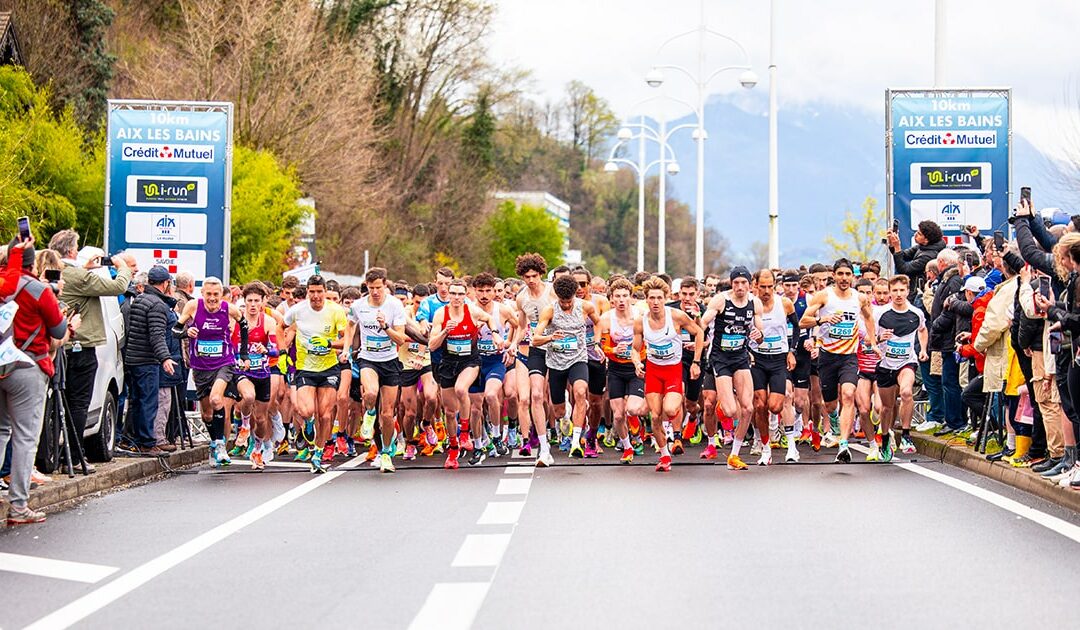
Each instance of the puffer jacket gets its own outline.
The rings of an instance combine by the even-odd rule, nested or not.
[[[949,321],[948,325],[942,324],[936,331],[933,326],[936,321],[943,313],[945,300],[961,291],[963,287],[963,279],[960,275],[958,269],[954,266],[945,271],[942,275],[934,296],[931,308],[930,316],[927,320],[931,326],[929,341],[929,350],[943,352],[952,352],[955,346],[952,336],[953,327]]]
[[[129,309],[129,327],[124,352],[124,360],[127,365],[158,365],[173,357],[165,339],[170,334],[168,323],[168,313],[175,305],[175,300],[163,294],[155,287],[147,285],[143,293],[132,299]]]

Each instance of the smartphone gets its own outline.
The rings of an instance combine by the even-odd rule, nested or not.
[[[47,282],[51,283],[55,283],[60,281],[61,277],[61,270],[55,269],[46,269],[45,272],[45,278]]]
[[[1045,299],[1050,300],[1050,282],[1049,278],[1043,277],[1039,277],[1039,284],[1038,288],[1039,292]]]
[[[112,260],[113,256],[109,254],[105,254],[101,259],[101,265],[104,267],[109,267],[113,266]]]
[[[900,225],[898,219],[894,219],[892,223],[892,232],[897,233],[898,233]]]
[[[28,216],[22,216],[17,218],[20,241],[26,241],[31,238],[30,225],[30,221]]]
[[[1022,204],[1026,200],[1030,206],[1031,202],[1031,187],[1021,187],[1020,192],[1020,199]]]
[[[1051,354],[1056,354],[1060,353],[1063,339],[1062,332],[1058,331],[1053,331],[1049,333],[1049,349]]]
[[[1004,243],[1005,243],[1003,231],[998,230],[993,233],[994,245],[996,249],[1000,252],[1004,250]]]

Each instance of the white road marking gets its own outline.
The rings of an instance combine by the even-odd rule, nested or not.
[[[504,478],[499,480],[498,486],[496,490],[496,495],[507,495],[526,494],[528,493],[532,482],[532,478],[522,479],[510,479]]]
[[[283,461],[275,460],[264,464],[268,467],[297,468],[310,469],[310,464],[304,462],[290,461]],[[250,466],[250,460],[235,458],[233,458],[231,467],[241,466],[248,470]]]
[[[890,463],[908,471],[936,481],[973,496],[1014,514],[1032,521],[1074,541],[1080,544],[1080,527],[1056,517],[1003,496],[991,491],[916,464],[899,462]],[[851,449],[868,454],[868,449],[860,445],[849,445]]]
[[[516,524],[519,518],[525,503],[524,501],[504,501],[502,502],[489,502],[486,506],[484,511],[477,521],[477,525],[499,525]]]
[[[87,583],[95,583],[117,571],[117,567],[75,562],[0,552],[0,571],[5,571],[80,582]]]
[[[363,462],[364,457],[360,456],[340,465],[338,469],[316,477],[277,496],[167,552],[137,567],[27,626],[28,630],[50,630],[70,627],[121,598],[151,580],[235,533],[344,474],[343,469],[354,468]]]
[[[441,583],[435,584],[417,615],[409,626],[409,630],[469,630],[490,586],[489,582],[471,583]]]
[[[530,475],[534,472],[535,468],[533,465],[512,465],[505,467],[504,472],[507,474],[519,474]]]
[[[456,567],[493,567],[498,565],[510,541],[511,534],[471,534],[467,536],[456,554],[451,566]]]

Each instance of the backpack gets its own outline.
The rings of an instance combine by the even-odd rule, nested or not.
[[[48,353],[28,355],[26,351],[29,347],[44,330],[44,323],[40,323],[21,345],[15,346],[13,323],[19,308],[16,299],[19,294],[33,283],[41,285],[39,281],[22,276],[19,280],[16,290],[8,297],[0,300],[0,378],[7,376],[15,369],[36,365],[38,361],[48,357]]]

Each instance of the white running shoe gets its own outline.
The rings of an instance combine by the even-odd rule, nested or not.
[[[761,450],[761,455],[759,460],[757,464],[760,466],[768,466],[772,465],[772,450],[770,444],[765,444]]]
[[[878,462],[882,461],[882,458],[879,446],[874,442],[872,442],[870,449],[866,456],[866,462]]]
[[[555,461],[553,456],[551,455],[550,451],[546,452],[543,452],[537,457],[535,465],[537,467],[550,467],[554,466]]]
[[[753,441],[750,452],[751,455],[761,455],[763,451],[762,444],[756,437]]]
[[[942,423],[935,421],[927,420],[913,427],[916,431],[921,432],[926,432],[935,431],[944,426]]]
[[[800,460],[800,455],[796,443],[794,439],[789,438],[786,456],[785,457],[785,462],[790,463],[798,463]]]
[[[821,444],[823,448],[833,448],[838,446],[839,442],[837,438],[830,432],[828,432],[823,435]]]

